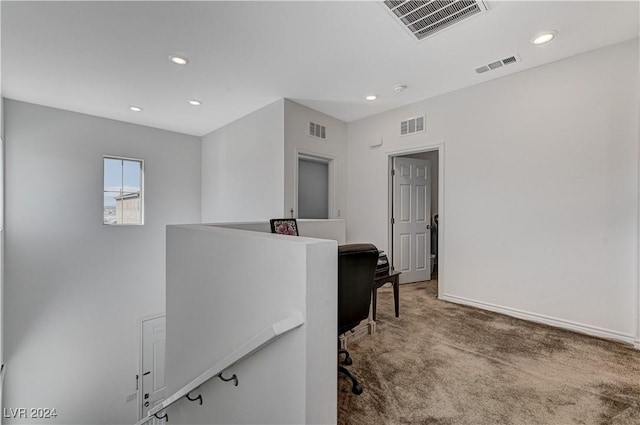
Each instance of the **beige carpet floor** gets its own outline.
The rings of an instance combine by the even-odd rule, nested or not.
[[[338,425],[451,424],[495,425],[500,424],[640,424],[640,352],[623,344],[602,340],[473,308],[440,301],[436,298],[437,282],[433,281],[400,286],[400,318],[394,318],[392,293],[390,287],[378,290],[377,332],[349,345],[354,364],[349,367],[360,379],[364,392],[361,396],[352,395],[350,383],[343,375],[338,377]]]

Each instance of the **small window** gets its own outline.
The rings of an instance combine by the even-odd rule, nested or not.
[[[103,224],[108,225],[143,225],[143,219],[143,160],[105,156],[103,160],[104,164],[104,179]]]

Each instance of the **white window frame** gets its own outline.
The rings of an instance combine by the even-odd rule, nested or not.
[[[108,226],[143,226],[145,219],[144,194],[145,168],[143,159],[111,155],[103,155],[102,161],[103,169],[102,176],[103,174],[103,194],[102,198],[103,214],[103,225]],[[110,224],[104,222],[104,185],[105,161],[106,159],[121,160],[136,162],[140,162],[140,223],[114,223]]]

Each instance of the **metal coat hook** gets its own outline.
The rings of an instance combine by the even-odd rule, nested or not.
[[[238,386],[238,379],[235,373],[229,378],[225,378],[221,375],[223,374],[221,373],[216,376],[219,378],[223,381],[225,382],[234,381],[234,386]]]
[[[203,399],[201,394],[194,398],[191,398],[189,394],[187,394],[186,397],[188,400],[193,401],[199,401],[199,404],[202,405],[203,403]]]
[[[154,413],[154,417],[155,417],[160,420],[165,419],[167,423],[168,421],[168,416],[166,412],[165,412],[163,416],[162,417],[158,416],[158,413]]]

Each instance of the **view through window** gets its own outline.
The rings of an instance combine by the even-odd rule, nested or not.
[[[142,197],[143,167],[143,160],[104,156],[104,209],[103,223],[109,225],[143,224],[143,201]]]

